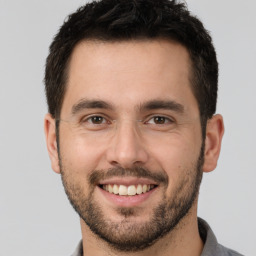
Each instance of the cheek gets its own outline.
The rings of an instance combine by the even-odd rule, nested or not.
[[[95,169],[99,169],[99,164],[102,158],[103,152],[104,151],[103,146],[96,143],[92,140],[85,139],[84,137],[79,135],[75,135],[68,131],[69,130],[62,129],[60,136],[60,153],[62,160],[62,165],[68,167],[77,172],[88,172]]]
[[[194,171],[196,164],[197,166],[197,161],[200,154],[201,144],[201,139],[194,134],[185,136],[183,135],[177,134],[171,136],[167,139],[162,144],[157,147],[152,147],[151,154],[158,167],[165,171],[169,178],[169,183],[174,183],[178,181],[182,176],[187,175],[188,172]]]

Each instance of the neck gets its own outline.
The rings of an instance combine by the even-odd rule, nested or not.
[[[143,251],[133,252],[124,252],[116,251],[108,244],[104,241],[97,237],[81,219],[82,234],[83,242],[83,246],[84,256],[88,255],[93,256],[99,255],[104,256],[149,256],[147,255],[162,256],[183,256],[187,255],[194,256],[200,256],[203,248],[203,243],[200,237],[198,228],[197,215],[196,209],[192,207],[189,212],[169,234],[160,239],[154,244],[148,248],[144,249]]]

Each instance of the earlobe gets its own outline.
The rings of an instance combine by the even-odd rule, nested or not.
[[[203,172],[208,172],[212,171],[216,168],[221,148],[222,136],[223,138],[224,130],[224,126],[223,119],[221,115],[217,114],[212,117],[207,123],[206,132],[205,145]]]
[[[55,124],[55,120],[49,113],[45,115],[44,122],[44,128],[46,140],[47,148],[48,152],[51,162],[52,169],[57,173],[60,173],[59,160],[58,156],[58,152],[56,136]]]

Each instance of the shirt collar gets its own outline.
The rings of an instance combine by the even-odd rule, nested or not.
[[[218,244],[217,240],[213,232],[207,222],[200,218],[198,218],[198,224],[200,236],[204,243],[204,247],[201,256],[218,255],[224,255],[223,252],[226,252],[228,249]],[[81,240],[78,245],[75,251],[71,256],[83,256],[83,251],[82,240]],[[241,254],[237,254],[235,255],[239,255]]]

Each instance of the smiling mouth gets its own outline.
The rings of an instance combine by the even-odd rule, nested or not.
[[[100,188],[112,194],[123,196],[133,196],[143,194],[148,192],[158,186],[151,184],[145,184],[131,185],[127,186],[125,185],[109,184],[105,184],[103,185],[99,185]]]

